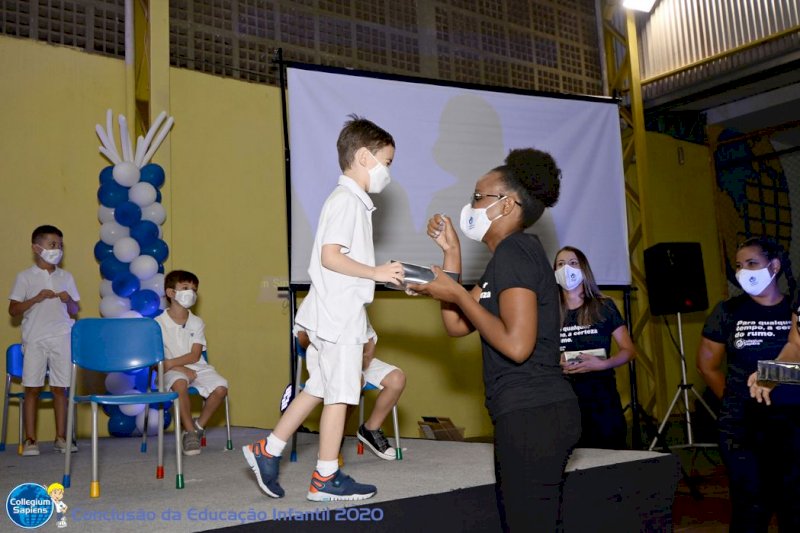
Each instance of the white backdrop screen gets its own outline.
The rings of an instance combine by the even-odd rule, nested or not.
[[[380,195],[372,195],[377,209],[373,214],[375,250],[378,264],[392,259],[426,265],[441,264],[441,251],[424,233],[428,218],[436,213],[446,213],[457,226],[461,208],[468,202],[478,178],[502,163],[510,149],[531,147],[551,153],[562,171],[561,198],[529,231],[538,234],[550,259],[563,244],[578,247],[586,253],[599,285],[630,285],[618,106],[612,100],[536,96],[387,79],[300,68],[288,68],[288,123],[291,155],[291,284],[309,283],[308,266],[318,218],[323,203],[336,185],[340,172],[335,142],[348,114],[355,113],[375,122],[394,136],[397,151],[391,168],[392,182]],[[474,282],[480,277],[490,256],[485,246],[461,235],[464,283]]]

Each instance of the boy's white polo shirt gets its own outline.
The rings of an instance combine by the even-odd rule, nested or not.
[[[320,216],[308,269],[311,281],[311,287],[307,296],[303,301],[297,313],[296,322],[326,341],[341,344],[362,344],[368,342],[366,306],[373,301],[375,286],[373,280],[344,275],[323,267],[321,261],[321,248],[328,243],[342,245],[342,251],[355,261],[370,266],[375,266],[373,238],[372,217],[375,207],[369,195],[351,178],[341,175],[337,186],[324,203]]]
[[[24,312],[21,326],[22,334],[22,340],[24,344],[32,343],[40,340],[69,334],[74,321],[69,315],[66,304],[58,298],[50,298],[37,303]],[[66,291],[75,302],[79,301],[80,297],[72,275],[67,271],[56,267],[53,273],[34,265],[16,275],[15,283],[9,296],[9,300],[24,302],[34,297],[46,288],[56,293]]]
[[[201,344],[206,351],[206,341],[204,333],[204,321],[190,311],[185,325],[178,324],[164,311],[154,319],[161,327],[164,349],[165,359],[173,359],[184,355],[190,352],[193,344]],[[197,363],[189,364],[185,366],[194,370],[207,365],[205,359],[201,357]]]

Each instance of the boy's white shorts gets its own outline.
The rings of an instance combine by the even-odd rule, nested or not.
[[[24,387],[44,387],[45,376],[49,368],[48,382],[51,387],[69,387],[71,375],[71,334],[66,334],[60,336],[43,339],[24,345],[24,351],[22,383]]]
[[[392,371],[399,368],[376,358],[373,358],[369,367],[365,370],[363,372],[364,381],[374,386],[379,389],[383,390],[383,385],[381,385],[382,380]]]
[[[358,405],[361,391],[361,373],[363,357],[363,344],[347,345],[334,344],[318,338],[314,333],[309,331],[308,335],[311,343],[306,351],[306,365],[309,376],[304,388],[305,392],[322,399],[325,405],[341,403],[352,405]]]
[[[227,380],[217,373],[212,365],[204,365],[199,370],[194,369],[197,375],[193,381],[189,382],[189,386],[195,387],[203,398],[207,398],[216,388],[221,387],[227,388],[228,384]],[[176,381],[181,380],[189,381],[187,377],[183,372],[175,370],[168,370],[164,375],[165,390],[170,390]]]

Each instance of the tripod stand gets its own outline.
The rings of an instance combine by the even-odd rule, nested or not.
[[[692,430],[691,415],[689,409],[689,390],[693,393],[714,420],[718,419],[712,410],[698,392],[694,389],[693,384],[687,383],[686,361],[683,342],[681,313],[677,312],[677,318],[679,341],[679,351],[681,366],[681,381],[669,407],[649,448],[650,452],[654,449],[658,441],[663,438],[663,431],[679,399],[683,399],[684,416],[686,427],[687,443],[683,445],[670,446],[672,448],[713,447],[717,444],[705,444],[695,443]]]

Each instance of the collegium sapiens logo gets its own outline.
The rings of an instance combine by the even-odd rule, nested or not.
[[[44,486],[33,483],[24,483],[15,487],[9,494],[6,501],[6,512],[12,522],[18,526],[27,529],[35,529],[47,523],[52,516],[54,509],[54,503]]]

